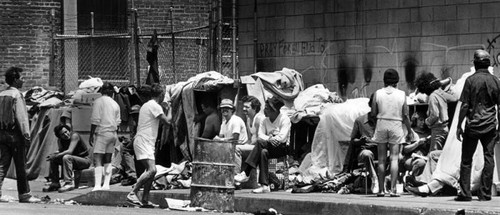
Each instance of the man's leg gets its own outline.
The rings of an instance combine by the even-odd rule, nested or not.
[[[133,149],[134,148],[130,149],[122,145],[122,151],[121,149],[122,156],[122,160],[121,165],[123,168],[123,170],[127,179],[129,180],[133,180],[133,182],[134,184],[137,178],[137,175],[135,170],[134,157],[132,154],[133,153]]]
[[[11,164],[12,156],[12,150],[8,143],[0,143],[0,198],[1,196],[1,190],[3,183],[5,177]]]
[[[424,169],[426,164],[426,160],[422,158],[414,158],[412,161],[411,168],[412,174],[413,176],[417,176],[421,174],[423,174],[422,173]]]
[[[243,158],[247,158],[254,147],[254,145],[236,145],[235,152],[235,173],[239,173],[241,172],[242,162]]]
[[[437,163],[442,152],[442,150],[434,150],[436,151],[431,151],[428,156],[429,160],[427,161],[430,162],[430,167],[431,173],[434,173],[435,169],[436,169]]]
[[[74,170],[81,170],[86,169],[90,167],[91,161],[86,157],[84,158],[76,156],[70,155],[64,155],[62,159],[62,162],[63,176],[65,184],[70,184],[74,183]]]
[[[477,147],[478,139],[469,135],[467,131],[463,134],[462,151],[460,170],[460,177],[459,182],[461,189],[461,193],[457,194],[461,197],[470,198],[472,197],[470,183],[471,170],[473,155]]]
[[[365,149],[363,149],[358,156],[358,160],[363,162],[369,173],[372,181],[372,188],[371,186],[372,193],[377,193],[379,190],[379,185],[377,177],[377,174],[374,165],[374,154],[371,150]]]
[[[25,154],[26,147],[24,143],[16,143],[18,144],[14,147],[13,156],[16,170],[17,186],[19,196],[23,196],[24,199],[27,195],[26,194],[30,195],[31,198],[30,189],[28,182],[26,170],[26,152]]]
[[[484,159],[484,165],[483,170],[481,175],[480,186],[479,190],[478,195],[479,200],[491,200],[491,191],[493,175],[494,167],[495,166],[494,159],[494,150],[496,137],[497,135],[496,130],[492,130],[492,131],[482,136],[480,140],[483,147]]]
[[[140,176],[137,180],[137,182],[130,193],[127,196],[127,201],[134,204],[142,205],[144,203],[138,199],[138,193],[140,189],[140,188],[144,186],[143,200],[146,199],[146,200],[150,197],[146,195],[146,186],[148,186],[149,184],[149,188],[150,190],[150,180],[153,179],[156,173],[156,168],[154,164],[154,160],[148,159],[137,160],[145,169],[145,170]],[[148,189],[147,193],[149,196],[149,191]]]
[[[430,151],[441,150],[442,150],[446,140],[446,138],[448,134],[448,128],[446,127],[442,127],[444,128],[435,128],[431,129],[431,136]]]

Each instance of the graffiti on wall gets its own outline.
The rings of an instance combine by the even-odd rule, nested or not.
[[[326,42],[321,38],[315,41],[297,42],[284,42],[283,39],[276,43],[275,42],[267,43],[259,43],[257,53],[260,58],[275,57],[283,57],[298,56],[313,55],[317,55],[325,50],[326,46]]]
[[[487,46],[486,50],[489,52],[493,59],[492,66],[496,67],[500,66],[500,62],[499,58],[500,54],[500,50],[495,49],[495,44],[497,43],[497,39],[499,39],[500,38],[500,34],[491,39],[487,39]]]

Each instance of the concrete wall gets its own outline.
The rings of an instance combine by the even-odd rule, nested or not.
[[[332,91],[340,92],[351,97],[356,96],[352,93],[366,85],[366,95],[383,86],[383,72],[388,68],[396,68],[400,75],[399,89],[410,91],[414,79],[421,71],[430,71],[438,77],[452,77],[455,81],[465,72],[470,71],[473,50],[480,48],[487,49],[494,57],[495,72],[497,75],[499,62],[496,57],[500,52],[496,39],[500,34],[500,2],[493,0],[299,0],[295,1],[285,0],[257,0],[257,31],[254,31],[254,0],[239,1],[239,74],[251,74],[254,69],[254,52],[257,54],[257,71],[275,71],[284,67],[293,68],[302,74],[306,86],[322,83]],[[257,42],[255,50],[254,37],[256,32]]]
[[[50,35],[51,31],[50,18],[50,13],[51,9],[56,9],[56,17],[59,17],[61,6],[60,1],[56,0],[37,1],[27,0],[5,0],[0,2],[0,72],[1,82],[4,82],[3,71],[12,66],[20,67],[24,69],[25,83],[25,88],[33,86],[48,86],[49,80]],[[56,23],[60,23],[60,19],[56,19]]]

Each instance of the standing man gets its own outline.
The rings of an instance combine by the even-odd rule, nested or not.
[[[120,108],[119,106],[112,97],[114,92],[114,87],[109,83],[107,82],[103,84],[101,90],[102,96],[94,101],[92,106],[91,125],[89,144],[94,147],[95,185],[92,191],[101,190],[110,190],[110,182],[112,170],[111,160],[117,138],[117,129],[121,121]],[[104,175],[104,183],[101,185],[103,173]]]
[[[497,111],[500,117],[500,109],[494,110],[500,103],[500,82],[497,77],[489,73],[488,68],[490,65],[490,54],[484,50],[475,50],[473,62],[476,72],[466,79],[460,99],[462,103],[459,114],[459,118],[457,130],[457,138],[460,142],[463,136],[462,149],[462,153],[460,169],[460,177],[459,182],[461,190],[454,201],[471,201],[472,197],[470,184],[472,160],[479,139],[483,147],[484,159],[484,166],[481,177],[478,193],[478,197],[480,201],[487,201],[491,200],[491,190],[494,166],[494,151],[495,141],[497,137]],[[466,117],[465,132],[462,128],[462,122]]]
[[[49,177],[51,180],[51,184],[47,187],[42,189],[44,192],[48,192],[57,190],[60,192],[66,192],[75,189],[74,175],[73,170],[81,170],[89,168],[91,164],[91,160],[89,157],[89,150],[86,144],[78,133],[72,132],[69,126],[64,124],[60,124],[54,128],[55,135],[58,139],[58,151],[51,154],[46,158],[50,163]],[[63,187],[62,188],[59,182],[59,166],[62,166],[62,169],[64,181]]]
[[[22,87],[24,80],[21,74],[22,68],[12,67],[5,72],[5,82],[10,86],[5,90],[0,93],[0,195],[2,184],[13,159],[16,168],[17,184],[17,189],[19,197],[19,202],[26,203],[37,203],[41,201],[39,198],[36,198],[31,195],[25,167],[26,165],[26,150],[30,143],[30,132],[28,116],[26,105],[22,95],[18,89]]]
[[[149,195],[152,183],[156,174],[155,157],[155,145],[158,134],[158,129],[160,120],[166,123],[170,123],[171,119],[166,116],[160,104],[163,100],[164,94],[162,87],[154,83],[150,90],[151,93],[145,95],[151,95],[150,100],[143,105],[140,110],[137,131],[133,144],[135,155],[137,160],[146,170],[141,174],[131,192],[127,196],[127,202],[133,205],[148,208],[153,208],[158,206],[149,201]],[[139,200],[138,193],[143,186],[143,191],[142,200]]]
[[[236,152],[235,161],[235,172],[240,173],[241,171],[242,159],[248,157],[249,154],[253,149],[257,142],[257,134],[259,127],[261,121],[265,118],[264,114],[260,112],[261,108],[261,103],[256,97],[252,96],[246,96],[242,98],[243,106],[243,112],[246,117],[246,125],[248,137],[248,141],[244,144],[236,145],[235,152]]]
[[[241,183],[248,181],[250,172],[254,168],[260,167],[259,179],[260,187],[251,191],[254,193],[265,193],[270,192],[269,183],[269,169],[268,167],[269,163],[268,159],[281,157],[286,155],[288,151],[290,132],[291,124],[290,120],[287,116],[280,113],[280,110],[284,103],[273,96],[272,98],[267,99],[264,111],[266,118],[260,123],[257,143],[246,160],[243,171],[235,176],[235,181]]]

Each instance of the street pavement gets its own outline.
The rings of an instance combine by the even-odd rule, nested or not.
[[[466,214],[500,214],[500,196],[494,196],[491,202],[479,202],[476,197],[470,202],[457,202],[453,200],[453,196],[428,197],[424,198],[414,196],[410,194],[403,194],[400,198],[378,197],[372,194],[365,195],[357,194],[312,193],[298,194],[293,194],[281,191],[263,194],[251,194],[249,190],[236,190],[235,195],[235,211],[253,213],[273,208],[283,214],[416,214],[424,214],[428,215],[439,214],[454,214],[463,209]],[[112,185],[110,191],[101,191],[91,192],[91,188],[78,189],[64,193],[51,192],[45,193],[41,191],[44,184],[44,178],[30,182],[33,194],[39,197],[49,196],[53,201],[59,199],[54,203],[62,202],[69,204],[96,205],[120,207],[125,205],[126,197],[131,188],[122,186],[118,184]],[[167,207],[165,198],[170,198],[188,200],[190,189],[174,189],[172,190],[152,191],[150,200],[162,207]],[[16,181],[11,179],[6,179],[2,190],[4,198],[8,196],[17,201]],[[15,202],[6,204],[17,204]]]

